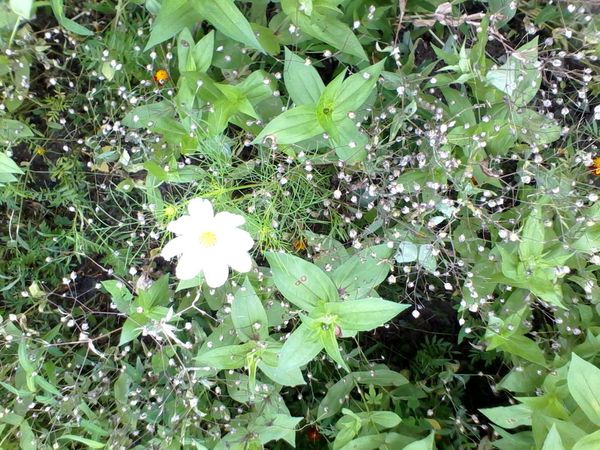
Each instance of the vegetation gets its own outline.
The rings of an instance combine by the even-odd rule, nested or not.
[[[600,448],[600,192],[600,71],[600,10],[597,2],[525,0],[277,0],[8,0],[0,10],[0,449],[174,449],[221,450],[296,449],[371,450],[379,449],[580,450]]]

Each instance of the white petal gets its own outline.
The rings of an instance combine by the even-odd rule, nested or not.
[[[229,267],[224,261],[220,260],[215,260],[213,261],[207,260],[203,271],[207,285],[212,288],[217,288],[223,285],[227,280],[229,272]]]
[[[202,271],[202,266],[201,259],[195,255],[189,252],[182,255],[179,260],[176,269],[176,276],[181,280],[188,280],[193,278],[197,275]]]
[[[245,223],[245,219],[243,216],[226,212],[220,212],[215,215],[215,221],[218,227],[239,227]]]
[[[222,244],[226,249],[226,253],[234,253],[242,251],[243,252],[249,251],[253,247],[254,243],[252,238],[249,233],[245,231],[240,229],[235,228],[228,230],[224,230],[221,236]]]
[[[187,241],[184,237],[176,237],[168,242],[163,248],[161,252],[161,256],[165,259],[169,260],[176,256],[182,255],[188,246]]]
[[[169,223],[167,227],[168,231],[169,231],[178,235],[193,233],[198,229],[198,221],[187,215],[185,215]]]
[[[201,221],[205,221],[212,220],[214,216],[213,208],[211,203],[209,200],[198,198],[194,198],[189,202],[188,207],[189,214],[197,220]]]
[[[243,273],[249,272],[252,268],[252,260],[249,254],[245,252],[237,252],[228,256],[228,262],[231,267],[238,272]]]

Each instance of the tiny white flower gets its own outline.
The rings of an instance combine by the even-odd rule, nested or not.
[[[160,256],[169,260],[178,255],[179,259],[176,269],[176,276],[182,280],[189,280],[203,272],[208,287],[215,288],[221,286],[226,282],[229,272],[229,267],[241,273],[250,271],[252,266],[252,260],[248,252],[253,246],[254,242],[249,233],[238,228],[245,223],[244,217],[226,212],[220,212],[215,215],[210,200],[195,198],[188,205],[189,214],[169,223],[167,229],[178,236],[167,243]]]

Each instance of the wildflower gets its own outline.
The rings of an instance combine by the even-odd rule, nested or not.
[[[163,69],[157,70],[153,77],[154,80],[158,85],[163,86],[169,79],[169,75],[167,71]]]
[[[242,216],[224,212],[214,214],[211,202],[205,199],[195,198],[189,203],[188,208],[189,215],[185,215],[169,223],[167,229],[178,235],[163,248],[161,256],[169,260],[175,256],[179,257],[176,274],[179,279],[190,280],[202,272],[209,287],[215,288],[224,284],[228,278],[229,267],[239,272],[247,272],[251,269],[252,261],[248,252],[255,243],[249,233],[238,228],[246,222]]]
[[[600,176],[600,157],[597,157],[593,159],[593,163],[591,167],[591,170],[594,175],[599,176]]]
[[[293,241],[293,246],[295,251],[298,252],[302,252],[300,251],[306,250],[306,242],[302,239],[297,239]]]

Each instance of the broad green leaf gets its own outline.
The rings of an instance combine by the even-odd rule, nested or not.
[[[16,120],[0,118],[0,142],[10,142],[25,138],[34,136],[32,130],[25,124],[21,122]]]
[[[271,121],[253,141],[256,145],[264,143],[271,144],[271,140],[277,145],[293,144],[319,135],[325,132],[317,120],[315,105],[301,105],[284,112]]]
[[[336,125],[333,118],[336,99],[340,93],[345,74],[345,70],[343,70],[326,86],[318,100],[316,107],[316,113],[317,119],[322,128],[329,134],[331,138],[336,139],[339,137]]]
[[[112,300],[115,304],[119,312],[126,314],[129,312],[130,306],[133,296],[127,288],[123,282],[115,280],[106,280],[102,281],[102,285],[111,296]]]
[[[295,105],[313,105],[317,103],[325,87],[322,80],[316,69],[310,64],[306,64],[305,60],[296,55],[286,47],[285,51],[284,80],[286,88]]]
[[[164,0],[157,16],[152,26],[152,30],[148,41],[144,50],[145,51],[166,40],[176,35],[185,28],[193,28],[196,23],[200,22],[203,18],[196,10],[193,6],[193,2],[186,0]]]
[[[33,0],[10,0],[9,5],[12,11],[16,14],[22,18],[26,20],[30,20],[32,18]]]
[[[63,440],[67,440],[77,442],[83,444],[89,448],[96,449],[100,449],[104,448],[106,444],[93,440],[75,435],[65,434],[58,438],[59,441]]]
[[[577,441],[574,446],[572,450],[596,450],[600,449],[600,430],[599,430],[584,437]]]
[[[531,426],[532,414],[533,413],[531,409],[525,405],[521,404],[515,405],[480,409],[480,412],[490,419],[491,421],[505,429],[513,429],[522,426]]]
[[[567,377],[567,383],[570,394],[589,419],[596,425],[600,426],[600,392],[598,388],[600,385],[600,371],[597,367],[581,358],[577,354],[573,353],[572,354]]]
[[[130,128],[151,128],[162,118],[171,118],[174,114],[173,106],[165,101],[155,103],[151,103],[137,107],[128,112],[122,121],[124,125]]]
[[[366,416],[367,420],[371,421],[385,428],[392,428],[396,426],[402,422],[401,417],[397,414],[391,411],[375,411],[369,412]]]
[[[553,425],[548,434],[545,440],[543,445],[542,450],[565,450],[559,433],[555,425]]]
[[[188,28],[184,28],[179,34],[177,41],[177,51],[178,69],[180,73],[196,70],[196,65],[194,59],[191,54],[195,44],[194,43],[193,36]]]
[[[255,348],[255,344],[251,342],[238,345],[230,345],[217,348],[210,350],[201,351],[196,358],[197,365],[208,366],[219,370],[232,369],[238,369],[244,367],[246,363],[246,356]]]
[[[20,423],[19,429],[20,435],[20,442],[19,440],[21,450],[37,450],[38,446],[36,437],[27,421],[25,420]]]
[[[512,113],[511,118],[516,128],[517,135],[521,141],[534,145],[543,145],[551,143],[559,139],[561,135],[561,127],[556,123],[545,116],[535,111],[528,109]]]
[[[18,350],[18,357],[19,363],[23,369],[26,373],[31,374],[36,370],[29,357],[29,352],[27,346],[27,340],[22,338],[19,343]]]
[[[355,74],[352,75],[345,79],[341,87],[340,93],[336,97],[334,105],[334,119],[344,117],[350,112],[357,111],[373,92],[376,86],[384,64],[386,60],[382,60],[376,64],[368,67]]]
[[[301,258],[287,254],[281,253],[267,252],[266,256],[271,268],[273,275],[273,279],[276,286],[286,299],[298,307],[310,312],[317,304],[325,302],[335,302],[340,299],[337,290],[334,284],[331,280],[320,268]]]
[[[299,327],[295,329],[285,342],[280,353],[280,361],[279,365],[282,369],[296,367],[300,367],[305,365],[316,357],[323,349],[323,345],[316,331],[310,324],[303,322]]]
[[[94,35],[94,32],[72,20],[66,17],[64,11],[64,5],[63,0],[51,0],[51,6],[55,16],[60,25],[69,31],[76,34],[84,36],[90,36]]]
[[[538,91],[541,83],[541,70],[538,64],[538,37],[516,50],[513,54],[509,56],[505,64],[497,69],[489,70],[486,75],[487,82],[506,94],[513,101],[516,106],[521,107],[526,105],[534,98]]]
[[[435,450],[434,440],[435,434],[433,431],[425,438],[414,442],[404,447],[403,450]]]
[[[280,43],[277,35],[269,28],[265,26],[260,25],[256,23],[249,23],[262,49],[268,54],[274,56],[278,55],[280,50]]]
[[[142,330],[141,328],[142,324],[130,316],[124,323],[122,328],[119,343],[119,347],[135,339],[141,334]],[[138,313],[136,316],[140,316]],[[145,322],[145,320],[142,321]]]
[[[303,378],[302,372],[299,367],[274,367],[267,365],[262,361],[257,365],[265,375],[275,382],[283,386],[294,386],[306,384],[305,380]]]
[[[236,291],[231,307],[231,317],[239,338],[243,340],[256,340],[265,339],[268,335],[268,321],[266,312],[260,300],[256,294],[250,282],[246,279],[243,285]]]
[[[358,437],[342,447],[337,450],[375,450],[381,448],[386,442],[386,434],[375,434],[371,435],[367,435]]]
[[[419,252],[419,246],[409,241],[404,241],[399,244],[397,252],[395,256],[396,261],[400,264],[413,262],[417,260]]]
[[[124,370],[119,376],[115,382],[113,388],[113,392],[114,398],[117,404],[124,405],[128,404],[128,400],[130,391],[131,383],[131,378],[128,373]]]
[[[367,154],[366,146],[368,142],[368,138],[354,122],[349,118],[345,117],[337,122],[333,122],[330,127],[331,137],[330,142],[334,149],[339,159],[349,165],[366,160]]]
[[[328,355],[338,364],[349,373],[350,370],[343,358],[341,354],[339,346],[335,335],[335,331],[334,327],[330,327],[329,329],[321,331],[320,336],[322,345]]]
[[[523,261],[542,255],[544,247],[544,226],[542,220],[540,207],[538,206],[532,209],[525,222],[521,235],[521,241],[519,245],[519,251],[520,259]]]
[[[195,63],[196,68],[195,70],[202,72],[206,72],[210,68],[212,61],[214,49],[214,31],[210,31],[210,32],[200,39],[195,45],[192,52],[193,59]]]
[[[338,316],[336,323],[340,326],[345,334],[357,331],[368,331],[383,325],[390,320],[409,307],[405,305],[377,298],[366,298],[364,299],[327,303],[325,309],[328,313],[333,314]]]
[[[284,440],[294,447],[295,445],[296,429],[297,425],[304,419],[301,417],[293,417],[288,414],[278,414],[272,417],[259,416],[254,423],[253,431],[258,434],[260,441],[263,445],[271,441],[280,440]]]
[[[504,339],[504,341],[497,346],[502,350],[511,354],[515,355],[542,366],[546,366],[546,363],[543,351],[540,348],[533,340],[522,335],[515,334]]]
[[[369,59],[358,39],[349,26],[334,17],[327,16],[314,12],[310,18],[303,14],[298,14],[296,18],[296,23],[302,31],[311,36],[332,46],[337,50],[357,57],[362,61]]]
[[[250,47],[265,53],[250,24],[245,17],[235,5],[233,0],[195,0],[190,3],[201,17],[209,22],[218,30],[225,35]]]
[[[339,292],[352,299],[361,298],[369,294],[370,291],[384,281],[388,274],[391,267],[389,260],[394,250],[385,244],[364,249],[356,254],[335,269],[331,276]]]
[[[0,151],[0,175],[7,176],[6,180],[0,180],[0,186],[3,182],[14,181],[17,179],[11,174],[23,174],[23,172],[19,166],[9,157],[4,153]]]
[[[472,125],[476,125],[476,119],[473,107],[467,95],[449,87],[445,87],[441,89],[450,112],[450,119],[458,119],[459,123]]]

